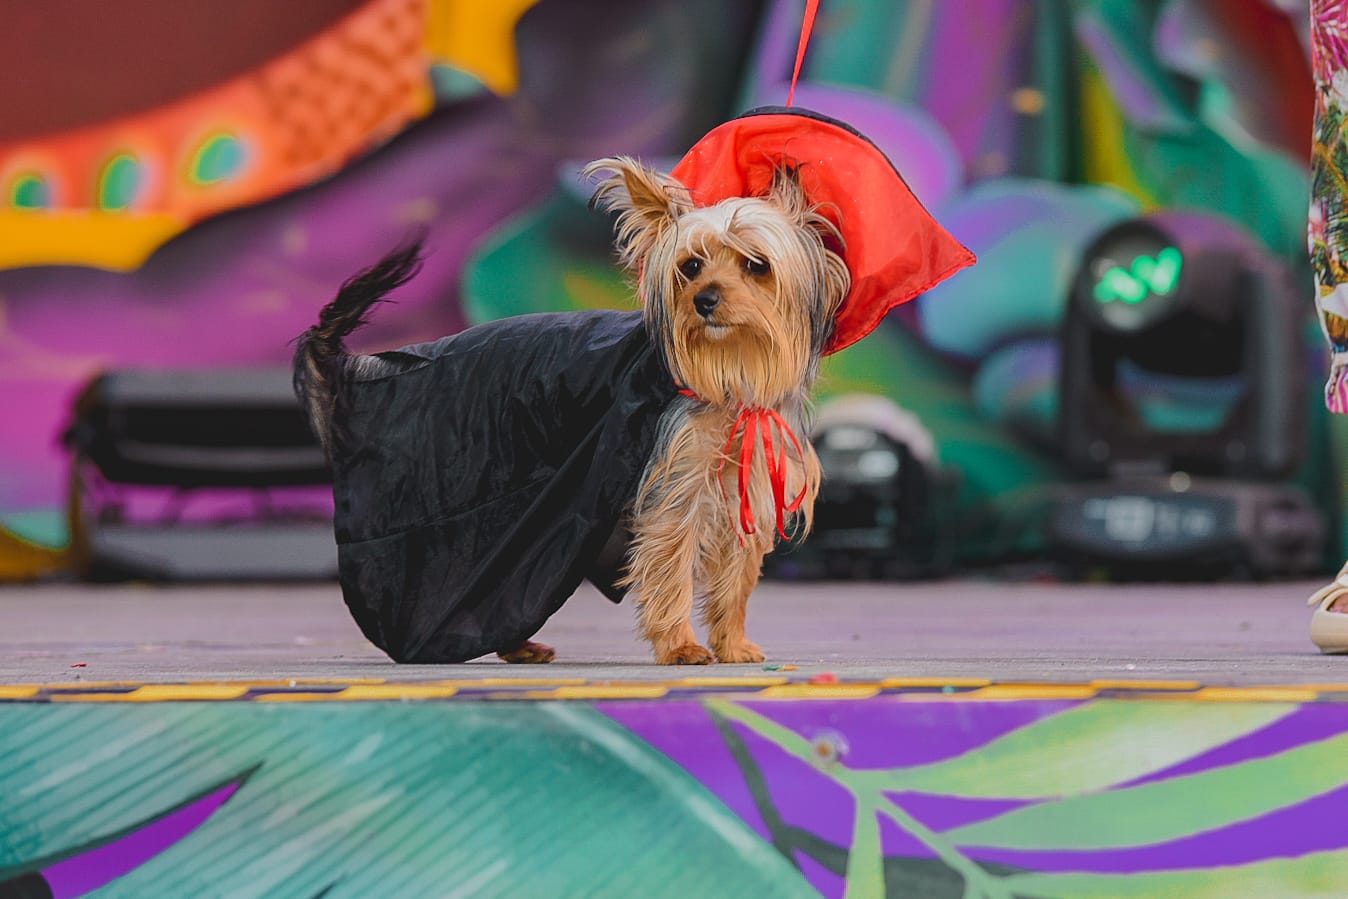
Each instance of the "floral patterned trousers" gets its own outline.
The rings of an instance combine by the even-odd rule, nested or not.
[[[1317,310],[1331,350],[1331,370],[1326,389],[1326,403],[1331,412],[1348,413],[1348,135],[1345,131],[1348,108],[1348,0],[1312,0],[1312,55],[1315,84],[1314,140],[1312,154],[1311,200],[1308,223],[1308,247],[1315,278]]]

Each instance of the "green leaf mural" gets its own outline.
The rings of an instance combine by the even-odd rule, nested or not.
[[[1348,756],[1348,736],[1338,736],[1243,764],[1132,787],[1062,799],[1052,803],[1026,807],[989,820],[951,831],[948,835],[959,844],[1022,848],[1084,849],[1145,845],[1197,833],[1261,815],[1340,787],[1348,780],[1340,762]],[[1098,823],[1087,830],[1079,825],[1084,819]]]
[[[506,896],[525,891],[556,896],[813,896],[803,877],[710,794],[660,753],[588,706],[532,703],[356,704],[170,703],[166,704],[12,704],[0,706],[5,751],[0,754],[0,882],[34,871],[32,865],[138,824],[145,816],[256,765],[256,771],[228,803],[190,835],[97,893],[101,896],[201,896],[326,898],[385,896]]]
[[[1094,703],[1083,705],[1003,737],[969,754],[934,765],[878,776],[892,788],[954,795],[1017,798],[1054,797],[1103,789],[1162,769],[1273,723],[1297,708],[1289,703],[1238,704],[1153,701],[1122,704]]]
[[[1187,899],[1231,899],[1235,897],[1294,897],[1337,899],[1344,895],[1344,884],[1348,882],[1348,851],[1341,850],[1288,859],[1283,858],[1222,868],[1199,868],[1188,870],[1107,875],[1074,873],[1052,874],[1033,873],[1013,875],[1006,879],[1017,895],[1029,899],[1154,899],[1158,897],[1183,897]]]
[[[1292,711],[1296,705],[1281,703],[1228,705],[1156,701],[1119,704],[1101,702],[1084,704],[1017,731],[959,757],[923,767],[883,771],[848,771],[837,776],[862,788],[874,790],[912,790],[966,797],[1028,798],[1053,797],[1106,788],[1157,771],[1270,724]],[[813,758],[813,747],[797,735],[741,706],[725,703],[712,704],[719,714],[741,722],[803,758]],[[1145,746],[1137,746],[1138,734],[1145,734]]]
[[[1008,701],[881,692],[870,699],[782,700],[674,686],[662,701],[502,701],[473,698],[471,689],[437,702],[276,702],[324,695],[273,688],[224,691],[256,702],[68,702],[56,691],[0,705],[0,897],[32,887],[62,896],[400,897],[542,895],[601,897],[972,897],[1334,896],[1348,880],[1348,836],[1325,824],[1348,800],[1348,708],[1341,703],[1207,702],[1176,698]],[[134,863],[120,850],[140,839]]]
[[[1341,722],[1327,738],[1311,739],[1300,721],[1286,729],[1303,739],[1283,747],[1272,737],[1302,706],[1283,702],[1101,701],[1077,704],[933,763],[859,768],[821,754],[817,743],[769,715],[766,706],[725,699],[705,703],[747,780],[774,843],[786,857],[802,852],[829,871],[845,875],[846,895],[912,895],[924,855],[939,859],[959,881],[921,894],[972,897],[1138,895],[1218,895],[1234,882],[1224,874],[1237,866],[1256,879],[1297,885],[1295,891],[1260,895],[1318,895],[1344,864],[1336,853],[1305,853],[1314,863],[1286,870],[1258,853],[1279,854],[1278,840],[1316,849],[1315,830],[1305,826],[1315,810],[1348,801],[1348,774],[1339,762],[1348,755],[1348,737]],[[822,841],[805,826],[785,820],[774,806],[788,788],[766,774],[782,766],[749,747],[748,734],[810,768],[813,777],[852,798],[844,813],[854,816],[850,847]],[[932,802],[993,802],[967,823],[933,824],[907,805],[930,810]],[[889,821],[921,855],[892,855],[878,835]],[[1241,744],[1271,749],[1222,762],[1211,761]],[[1190,865],[1197,870],[1148,871]],[[1227,858],[1244,864],[1212,863]]]

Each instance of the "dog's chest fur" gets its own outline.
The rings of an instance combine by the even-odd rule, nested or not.
[[[754,524],[752,533],[745,533],[742,524],[740,473],[744,441],[750,438],[742,426],[732,435],[740,410],[679,399],[662,416],[659,436],[633,510],[638,514],[654,512],[676,518],[685,526],[702,530],[705,544],[737,543],[740,536],[763,552],[769,551],[776,542],[777,503],[761,434],[753,438],[746,495]],[[771,431],[771,443],[775,456],[784,457],[785,495],[788,502],[804,489],[806,496],[801,512],[808,513],[819,485],[819,463],[809,442],[799,410],[777,410],[799,441],[801,451],[775,427]]]

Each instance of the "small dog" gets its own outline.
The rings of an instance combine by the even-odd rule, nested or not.
[[[684,186],[623,156],[592,162],[585,174],[612,173],[598,185],[594,203],[616,214],[620,261],[636,278],[647,330],[682,392],[661,418],[660,436],[631,513],[633,540],[625,580],[639,608],[641,630],[660,664],[697,664],[762,662],[764,654],[744,632],[748,599],[759,580],[763,558],[785,534],[786,516],[798,518],[807,534],[822,473],[806,427],[807,404],[836,313],[850,286],[850,274],[839,252],[841,234],[808,200],[792,167],[777,167],[769,194],[760,198],[734,198],[695,209]],[[711,650],[699,645],[690,620],[698,596]]]
[[[624,156],[596,161],[586,168],[587,177],[608,173],[598,184],[593,204],[617,214],[617,243],[621,261],[635,276],[647,333],[678,393],[661,414],[656,442],[625,520],[632,535],[622,587],[636,599],[642,631],[660,664],[763,661],[764,654],[745,634],[746,604],[760,576],[763,558],[792,525],[807,533],[821,476],[819,461],[807,438],[807,402],[838,311],[852,284],[839,231],[806,196],[794,167],[778,165],[766,195],[695,207],[685,186]],[[296,356],[297,388],[326,449],[340,430],[342,381],[378,374],[380,358],[347,354],[341,339],[361,325],[368,308],[416,273],[416,247],[397,252],[347,284],[300,341]],[[527,640],[517,646],[497,647],[499,656],[511,662],[551,662],[552,648]],[[691,623],[698,597],[711,650],[699,643]]]

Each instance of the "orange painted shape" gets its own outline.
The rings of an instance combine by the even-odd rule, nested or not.
[[[129,118],[40,138],[0,144],[0,187],[6,188],[25,173],[41,174],[52,196],[47,210],[14,210],[7,192],[0,200],[0,267],[73,263],[121,271],[137,267],[158,247],[197,220],[228,209],[269,199],[328,175],[430,111],[433,101],[424,37],[428,0],[372,0],[271,63],[216,87]],[[135,161],[136,189],[128,207],[113,217],[99,214],[100,180],[111,161],[122,156]],[[206,181],[191,176],[204,143],[222,133],[237,140],[243,158],[227,177]]]

